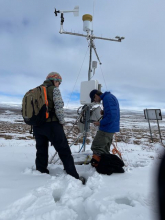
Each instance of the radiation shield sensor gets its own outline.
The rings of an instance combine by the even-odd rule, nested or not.
[[[92,29],[92,18],[93,20],[92,15],[88,14],[85,14],[85,16],[84,14],[82,18],[83,22],[83,31],[87,32],[87,33],[91,31]]]

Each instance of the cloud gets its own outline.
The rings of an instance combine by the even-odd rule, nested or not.
[[[81,81],[88,80],[88,75],[89,55],[88,44],[85,38],[59,34],[60,24],[60,15],[54,16],[54,8],[61,9],[73,9],[75,5],[80,5],[80,17],[74,17],[72,13],[65,14],[64,30],[83,33],[83,28],[82,15],[86,13],[94,14],[93,26],[95,35],[100,36],[113,38],[117,35],[126,37],[124,41],[120,43],[99,40],[95,40],[96,49],[102,64],[101,69],[99,65],[92,79],[97,79],[102,85],[102,91],[110,90],[115,95],[119,98],[121,106],[132,108],[154,107],[165,108],[164,103],[164,97],[165,89],[164,85],[165,77],[164,55],[165,47],[163,43],[165,35],[164,26],[165,15],[164,14],[165,2],[161,0],[157,2],[153,0],[126,1],[113,1],[105,0],[101,1],[93,0],[84,1],[76,0],[69,2],[66,0],[53,2],[53,0],[47,2],[38,0],[34,2],[30,1],[8,0],[2,0],[0,10],[0,59],[1,63],[0,68],[1,85],[0,90],[0,103],[5,99],[10,102],[11,100],[21,101],[20,97],[27,91],[42,83],[45,79],[47,74],[52,71],[57,71],[62,75],[63,81],[60,88],[66,103],[74,88],[74,94],[69,103],[79,103],[78,99],[79,95]],[[92,60],[97,60],[93,52]]]

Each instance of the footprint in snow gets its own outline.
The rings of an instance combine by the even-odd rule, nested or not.
[[[126,197],[121,197],[123,198],[119,198],[115,199],[115,202],[118,204],[122,204],[134,207],[135,205],[134,206],[133,201]]]

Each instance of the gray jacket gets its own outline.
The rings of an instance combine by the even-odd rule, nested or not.
[[[64,108],[64,103],[62,99],[61,93],[58,87],[55,87],[53,91],[53,97],[55,112],[56,115],[59,120],[59,121],[60,124],[64,124],[65,122],[64,117],[64,113],[63,106]]]

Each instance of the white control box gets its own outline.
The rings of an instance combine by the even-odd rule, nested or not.
[[[91,99],[89,95],[92,90],[97,89],[98,91],[98,84],[99,84],[97,80],[92,80],[90,81],[85,81],[81,82],[80,95],[80,102],[83,106],[85,104],[89,104],[91,103]]]

